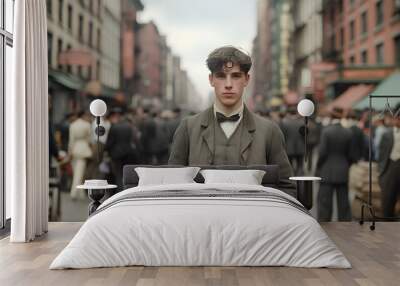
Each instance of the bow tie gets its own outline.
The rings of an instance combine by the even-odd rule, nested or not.
[[[219,112],[216,112],[216,117],[218,122],[220,123],[228,121],[235,122],[239,120],[240,116],[239,114],[235,114],[233,115],[228,117],[223,114]]]

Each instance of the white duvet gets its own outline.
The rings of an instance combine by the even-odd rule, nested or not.
[[[295,199],[278,190],[261,186],[224,184],[200,184],[194,183],[157,186],[145,186],[128,189],[108,199],[99,207],[105,209],[87,220],[72,240],[50,265],[50,269],[103,267],[135,265],[158,266],[278,266],[351,268],[350,264],[313,217],[290,205],[256,198],[220,198],[206,197],[158,198],[124,201],[112,204],[117,199],[132,192],[179,190],[194,190],[203,191],[209,189],[221,191],[228,190],[261,190],[269,193],[282,195],[298,203]]]

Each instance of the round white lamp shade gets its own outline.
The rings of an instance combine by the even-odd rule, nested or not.
[[[97,99],[93,101],[92,101],[90,105],[90,111],[93,116],[101,116],[105,115],[105,114],[107,110],[107,106],[106,104],[103,100]]]
[[[304,99],[300,101],[297,106],[298,113],[302,116],[305,117],[311,116],[314,112],[314,104],[311,100],[307,99]]]

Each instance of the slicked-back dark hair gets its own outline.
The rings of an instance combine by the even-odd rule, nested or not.
[[[244,52],[237,48],[232,46],[224,46],[219,48],[218,48],[211,52],[208,57],[206,61],[207,66],[211,73],[222,71],[224,65],[229,62],[239,65],[241,71],[247,74],[252,66],[252,61],[250,56]]]

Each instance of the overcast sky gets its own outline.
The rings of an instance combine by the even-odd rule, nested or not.
[[[139,21],[142,22],[153,20],[159,28],[160,33],[167,36],[167,42],[174,54],[181,56],[183,68],[187,70],[191,79],[201,94],[205,97],[211,90],[208,81],[208,72],[205,62],[207,56],[214,48],[228,44],[240,47],[251,53],[252,42],[256,33],[256,0],[142,0],[145,9],[139,13]]]

